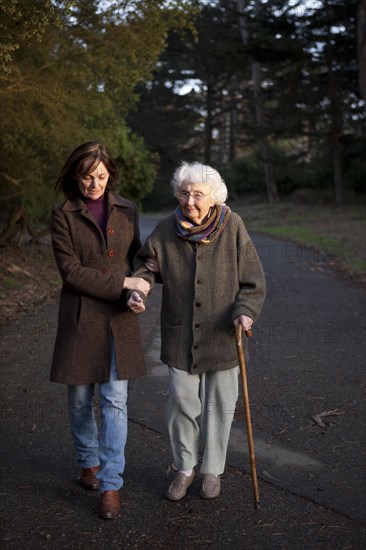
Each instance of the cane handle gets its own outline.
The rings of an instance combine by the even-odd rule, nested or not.
[[[242,331],[243,330],[242,327],[241,323],[238,323],[236,326],[236,336],[238,340],[241,339]],[[252,337],[252,329],[248,329],[250,330],[245,331],[245,335],[249,338]]]

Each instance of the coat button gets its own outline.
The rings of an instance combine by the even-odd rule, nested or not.
[[[108,252],[108,256],[110,257],[114,257],[115,255],[115,251],[113,250],[109,250]]]
[[[201,303],[200,302],[196,302],[195,306],[196,304],[196,307],[201,307]]]
[[[197,284],[202,284],[203,280],[202,282],[202,279],[197,279]]]
[[[196,327],[194,328],[200,328],[200,323],[196,323],[194,326]]]
[[[198,345],[197,344],[193,346],[193,349],[196,350],[198,349]]]
[[[114,233],[114,229],[113,228],[109,228],[108,231],[108,235],[113,235]]]

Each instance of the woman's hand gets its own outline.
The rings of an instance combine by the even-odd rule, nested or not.
[[[135,313],[141,313],[145,311],[145,307],[143,299],[141,297],[138,292],[134,291],[127,302],[127,306]]]
[[[158,273],[160,271],[158,262],[156,258],[154,257],[148,257],[145,263],[145,267],[150,271],[154,273]]]
[[[145,296],[147,296],[150,290],[150,284],[142,278],[138,277],[126,277],[124,281],[123,288],[131,290],[136,290],[140,292]]]
[[[250,330],[252,326],[254,321],[249,317],[244,315],[240,315],[242,316],[236,318],[233,323],[234,323],[235,328],[239,323],[242,325],[244,331],[248,331]]]

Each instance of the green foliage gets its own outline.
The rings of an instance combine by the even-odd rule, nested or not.
[[[56,26],[60,26],[60,14],[58,10],[58,6],[62,2],[49,0],[15,0],[7,0],[0,3],[0,31],[2,39],[0,46],[0,70],[9,74],[13,72],[13,67],[12,65],[14,52],[23,46],[29,47],[35,41],[41,41],[45,33],[48,26],[51,22]]]
[[[119,178],[120,182],[119,187],[121,194],[139,204],[146,194],[152,190],[158,167],[158,154],[149,152],[145,147],[142,138],[128,131],[126,127],[119,128],[118,143],[118,147],[115,158],[119,167]]]
[[[266,183],[263,168],[263,163],[261,153],[257,150],[250,155],[245,157],[240,157],[233,161],[229,166],[227,172],[226,180],[229,190],[236,194],[252,192],[266,192]],[[281,195],[289,194],[298,188],[306,184],[304,174],[304,167],[294,160],[290,158],[284,151],[279,148],[272,147],[271,152],[271,159],[274,164],[276,175],[278,190]]]
[[[158,58],[166,44],[166,38],[170,27],[179,30],[191,26],[190,16],[194,11],[187,0],[128,0],[116,0],[106,3],[95,0],[75,0],[71,2],[40,0],[29,2],[22,0],[9,0],[6,6],[1,4],[3,18],[1,22],[5,46],[1,51],[0,92],[2,108],[0,143],[3,152],[0,163],[0,201],[25,205],[35,219],[45,219],[55,201],[53,186],[59,171],[70,151],[85,140],[100,139],[109,147],[121,166],[121,192],[139,202],[150,191],[157,168],[157,155],[147,151],[141,139],[127,129],[125,118],[137,99],[136,86],[150,77]]]
[[[279,192],[283,196],[288,195],[300,189],[307,189],[323,191],[331,188],[332,176],[333,178],[330,147],[323,147],[313,154],[309,160],[302,155],[295,155],[294,152],[272,147],[271,156],[274,162]],[[265,182],[261,155],[258,150],[251,155],[238,158],[222,171],[231,194],[238,195],[252,192],[259,193],[265,192]],[[362,153],[365,149],[366,144],[363,140],[355,143],[351,140],[344,144],[343,151],[345,160],[343,173],[345,190],[360,194],[366,193],[366,158]]]
[[[365,154],[366,148],[366,138],[362,139],[361,135],[358,140],[352,140],[344,145],[345,150],[344,175],[345,185],[346,189],[351,190],[358,194],[366,194],[366,158]]]
[[[262,164],[257,155],[253,155],[246,157],[240,157],[234,160],[226,170],[220,170],[225,180],[229,192],[229,196],[253,192],[264,192],[266,188],[266,184]]]
[[[0,29],[4,43],[0,47],[0,94],[2,109],[0,144],[3,153],[0,162],[0,199],[2,203],[23,202],[36,219],[44,219],[55,201],[53,186],[59,170],[69,152],[82,141],[97,139],[104,141],[118,161],[121,173],[121,192],[146,208],[171,206],[174,202],[169,183],[173,171],[182,160],[207,162],[221,168],[231,194],[266,191],[263,160],[258,148],[259,138],[264,134],[270,142],[278,188],[283,197],[302,188],[331,190],[333,185],[332,148],[337,139],[341,145],[343,183],[346,190],[364,194],[366,177],[365,158],[364,104],[359,99],[357,88],[356,39],[356,0],[329,0],[306,5],[282,0],[270,2],[219,0],[213,2],[180,0],[72,0],[9,0],[0,4]],[[251,68],[253,59],[260,63],[265,124],[258,126]],[[239,14],[244,19],[249,39],[242,41]],[[183,95],[181,89],[186,83],[193,87]]]
[[[2,283],[4,287],[9,289],[14,288],[18,288],[20,285],[21,287],[20,283],[13,278],[9,277],[5,277],[2,279]]]

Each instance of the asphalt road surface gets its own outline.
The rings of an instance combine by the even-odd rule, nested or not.
[[[199,479],[195,480],[185,499],[176,503],[164,499],[166,485],[165,472],[171,458],[164,420],[167,372],[159,357],[160,336],[159,327],[161,288],[157,286],[148,302],[147,312],[140,317],[148,369],[147,377],[130,382],[129,427],[121,516],[112,521],[103,521],[97,516],[98,494],[83,490],[77,482],[78,470],[69,434],[64,386],[48,382],[50,364],[57,322],[57,301],[47,304],[16,322],[0,327],[1,363],[1,548],[25,548],[82,549],[86,548],[161,549],[172,547],[183,550],[204,549],[360,549],[365,547],[365,439],[365,294],[362,288],[333,270],[320,252],[258,235],[252,235],[267,276],[268,293],[265,306],[250,343],[248,374],[261,509],[254,510],[242,402],[238,402],[228,454],[226,471],[222,478],[222,495],[215,501],[204,501],[199,496]],[[157,220],[142,216],[141,227],[144,238],[151,231]]]

